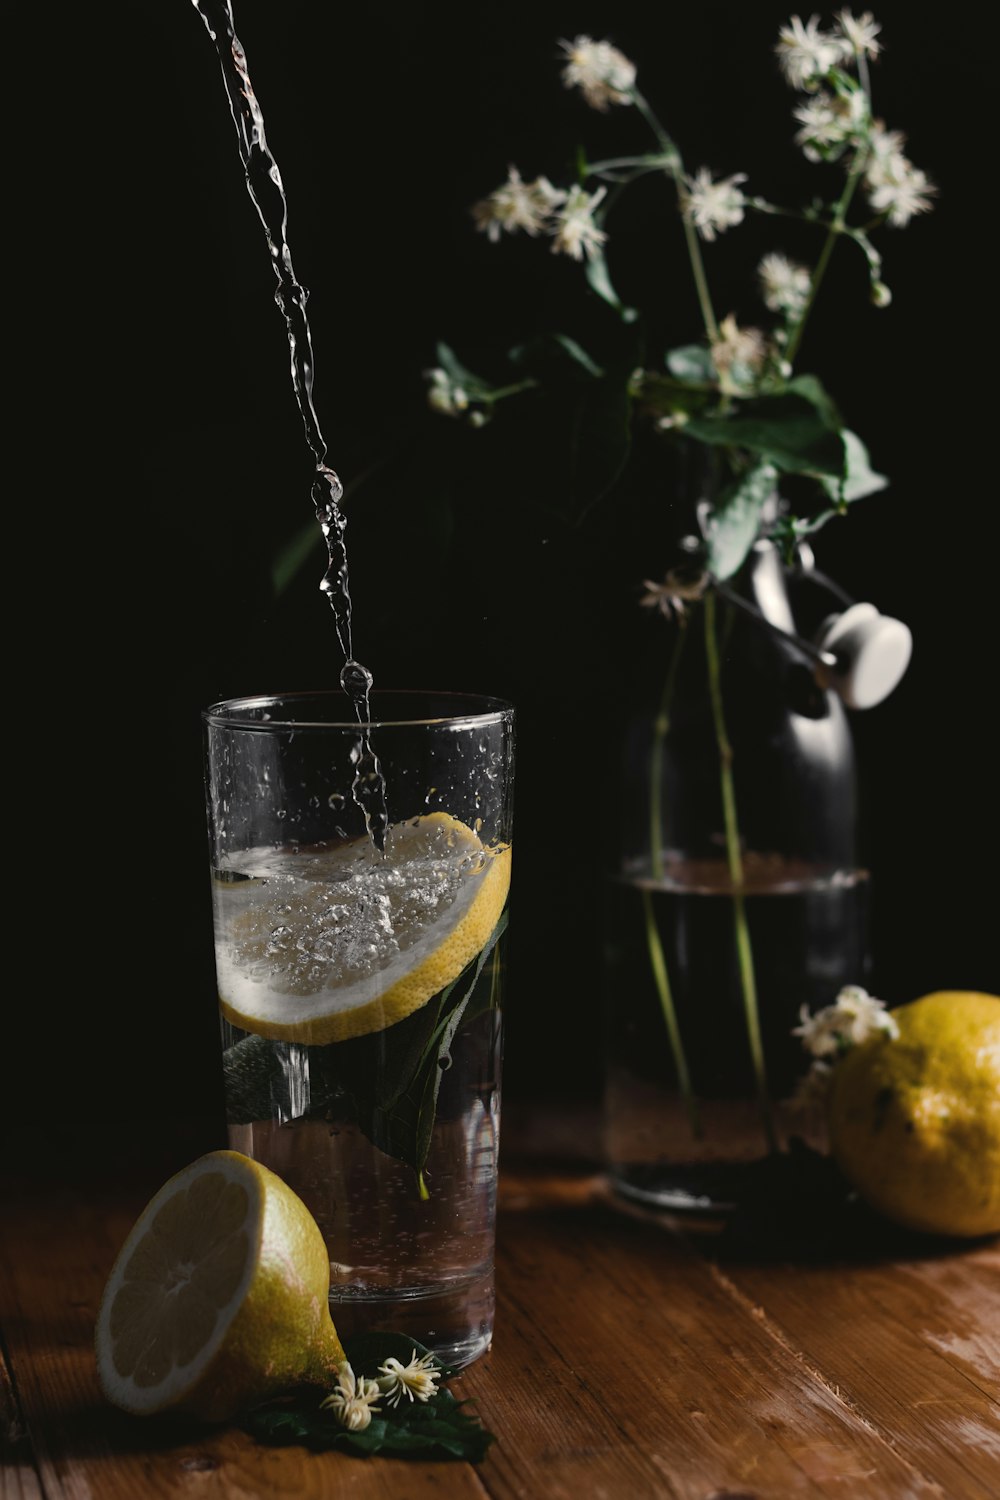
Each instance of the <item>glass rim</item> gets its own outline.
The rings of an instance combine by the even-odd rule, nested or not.
[[[514,719],[515,708],[510,701],[497,697],[445,690],[395,689],[375,689],[372,696],[426,703],[435,699],[456,705],[456,712],[432,715],[416,713],[408,717],[371,718],[363,722],[354,717],[324,719],[287,717],[287,709],[298,703],[338,700],[349,706],[349,701],[342,688],[240,696],[215,702],[201,711],[202,722],[212,727],[267,732],[286,730],[349,731],[354,732],[388,728],[451,727],[483,727]],[[247,717],[248,710],[263,710],[270,706],[280,706],[278,717],[263,719]]]

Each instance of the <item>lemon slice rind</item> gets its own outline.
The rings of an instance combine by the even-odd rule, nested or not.
[[[302,994],[243,975],[224,942],[217,945],[217,967],[221,1012],[233,1026],[268,1039],[313,1046],[326,1045],[381,1031],[414,1013],[461,974],[486,945],[504,909],[510,886],[511,851],[509,844],[487,849],[473,830],[446,813],[432,813],[396,829],[405,833],[418,825],[444,833],[459,852],[482,856],[479,868],[471,868],[445,912],[421,936],[372,975]]]

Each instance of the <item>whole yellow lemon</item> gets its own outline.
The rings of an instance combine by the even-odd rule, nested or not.
[[[829,1099],[830,1151],[846,1178],[872,1207],[900,1225],[930,1233],[974,1237],[1000,1232],[1000,996],[968,991],[939,991],[892,1010],[899,1036],[879,1034],[847,1052],[833,1067]]]

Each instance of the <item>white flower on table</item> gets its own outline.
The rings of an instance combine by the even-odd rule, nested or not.
[[[790,86],[800,89],[814,87],[843,59],[845,44],[843,38],[820,30],[818,17],[814,15],[804,24],[799,16],[793,15],[787,26],[781,28],[775,50],[782,73]]]
[[[595,41],[587,35],[579,35],[573,41],[561,40],[559,45],[567,59],[562,75],[565,88],[578,87],[587,104],[600,111],[606,111],[610,104],[630,104],[633,100],[632,91],[636,75],[636,67],[622,52],[605,40]]]
[[[524,182],[516,166],[509,166],[507,181],[482,200],[473,205],[471,212],[477,228],[486,233],[490,241],[497,242],[502,232],[513,233],[521,230],[533,237],[548,227],[552,211],[566,200],[566,192],[555,188],[543,175],[530,182]]]
[[[378,1383],[379,1390],[385,1395],[389,1407],[394,1407],[405,1397],[412,1401],[425,1402],[437,1393],[437,1387],[441,1371],[434,1367],[433,1355],[417,1356],[415,1352],[406,1367],[395,1357],[390,1357],[379,1366],[381,1378]]]
[[[872,997],[861,986],[845,986],[839,993],[835,1002],[812,1015],[804,1004],[800,1010],[800,1025],[791,1033],[801,1038],[804,1048],[818,1059],[835,1058],[850,1047],[860,1044],[880,1032],[892,1038],[898,1037],[898,1025],[881,1000]]]
[[[577,260],[590,259],[607,238],[606,233],[597,227],[593,215],[595,209],[606,194],[606,188],[602,187],[591,195],[582,187],[578,185],[570,189],[564,204],[557,211],[554,217],[554,238],[551,248],[554,253],[566,254]]]
[[[356,1376],[349,1362],[345,1361],[339,1366],[337,1385],[334,1391],[320,1403],[321,1409],[330,1409],[341,1425],[351,1431],[362,1431],[370,1425],[372,1413],[382,1394],[379,1383],[362,1376]]]
[[[746,198],[738,184],[746,181],[746,174],[739,173],[713,182],[708,168],[701,167],[693,178],[687,176],[682,197],[682,210],[705,241],[713,241],[717,234],[742,222],[745,216]]]

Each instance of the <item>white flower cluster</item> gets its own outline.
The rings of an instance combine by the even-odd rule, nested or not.
[[[835,68],[856,59],[874,59],[881,50],[876,38],[881,29],[869,11],[856,18],[847,10],[841,10],[835,20],[835,29],[831,32],[821,31],[818,16],[814,15],[805,23],[796,14],[780,32],[775,51],[783,74],[790,85],[798,89],[814,89]]]
[[[522,230],[532,237],[542,233],[552,236],[552,252],[566,254],[579,261],[592,256],[607,237],[594,220],[594,212],[606,194],[604,186],[591,194],[578,184],[567,191],[555,188],[544,176],[525,183],[515,167],[510,166],[507,181],[473,206],[471,212],[477,228],[495,242],[503,232],[514,233]]]
[[[579,35],[572,41],[563,40],[559,43],[567,60],[562,76],[566,88],[578,87],[587,104],[603,113],[611,104],[624,105],[632,103],[636,71],[635,65],[607,40],[595,41],[587,35]]]
[[[764,367],[769,351],[768,343],[761,330],[754,328],[741,328],[731,313],[719,323],[719,337],[710,345],[712,358],[722,391],[734,394],[753,382],[754,376]]]
[[[849,148],[864,164],[864,184],[871,208],[893,227],[905,227],[915,215],[930,211],[936,188],[924,172],[913,166],[903,151],[904,137],[872,118],[868,89],[841,69],[854,63],[863,80],[862,66],[877,57],[881,49],[876,39],[881,28],[869,11],[857,17],[845,9],[836,15],[834,31],[823,31],[815,14],[804,23],[796,14],[780,32],[775,51],[786,82],[809,95],[792,111],[799,126],[795,140],[810,161],[835,161]],[[873,289],[875,305],[886,306],[889,299],[887,289],[880,283]]]
[[[404,1397],[411,1401],[426,1402],[436,1394],[440,1373],[431,1355],[418,1356],[414,1353],[406,1367],[397,1358],[390,1358],[379,1365],[379,1380],[356,1376],[349,1362],[345,1361],[339,1367],[337,1384],[333,1392],[320,1403],[320,1408],[330,1410],[342,1426],[351,1431],[360,1431],[368,1427],[380,1400],[384,1397],[389,1407],[397,1405]]]
[[[805,1005],[800,1010],[800,1024],[791,1034],[801,1037],[805,1049],[818,1059],[835,1058],[850,1047],[856,1045],[881,1032],[893,1039],[898,1036],[898,1025],[880,1000],[873,998],[860,986],[847,986],[840,991],[835,1002],[812,1015]]]
[[[869,203],[876,212],[887,216],[887,222],[894,227],[905,227],[916,214],[930,211],[936,188],[924,172],[913,165],[901,149],[906,139],[899,131],[887,131],[881,122],[876,122],[869,137],[868,146],[869,153],[864,178]]]

